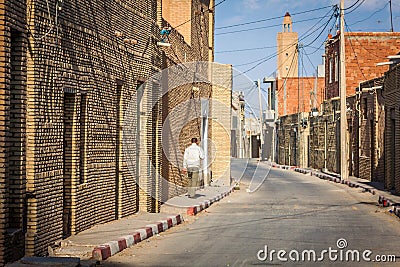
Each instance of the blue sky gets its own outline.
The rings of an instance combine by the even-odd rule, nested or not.
[[[227,0],[216,7],[215,32],[215,62],[231,64],[239,71],[249,70],[246,74],[253,80],[271,75],[276,69],[276,56],[266,61],[254,62],[263,58],[267,58],[276,52],[276,34],[282,29],[281,25],[284,14],[288,11],[292,14],[293,28],[301,36],[307,33],[308,37],[301,41],[304,45],[311,45],[304,48],[303,52],[309,54],[309,58],[303,57],[304,67],[303,74],[309,76],[315,73],[314,66],[322,63],[323,43],[330,29],[332,29],[332,33],[336,32],[335,24],[332,19],[324,31],[323,29],[331,14],[329,5],[339,4],[339,1],[325,0]],[[346,11],[350,13],[344,16],[351,31],[390,31],[389,0],[364,0],[360,6]],[[392,0],[394,31],[400,31],[400,0]],[[221,28],[232,25],[271,18],[280,16],[280,18],[262,22],[235,27]],[[345,7],[351,6],[357,0],[345,0]],[[260,48],[256,50],[250,51],[223,52],[233,50]],[[328,7],[312,12],[295,15],[302,12],[323,7]],[[245,30],[237,33],[224,34],[228,31]],[[313,31],[308,31],[314,26]],[[252,30],[257,27],[261,29]],[[217,4],[221,0],[216,0]],[[254,66],[261,62],[259,66]],[[239,66],[247,63],[251,64]],[[317,38],[320,33],[321,37]]]

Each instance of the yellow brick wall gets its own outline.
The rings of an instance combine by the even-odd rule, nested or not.
[[[230,185],[230,156],[231,148],[230,150],[231,140],[230,136],[231,134],[231,120],[232,88],[232,65],[215,65],[212,74],[213,87],[212,98],[212,137],[213,149],[215,152],[214,159],[212,163],[212,179],[214,182],[228,186]]]

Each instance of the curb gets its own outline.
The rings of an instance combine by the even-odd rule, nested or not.
[[[348,186],[352,188],[360,188],[367,192],[373,195],[377,195],[377,191],[372,188],[356,182],[352,182],[348,180],[342,180],[339,178],[334,176],[319,172],[304,169],[297,167],[274,164],[271,166],[274,167],[284,169],[290,169],[300,173],[313,175],[321,179],[326,180],[331,182],[340,183]],[[389,212],[394,214],[400,218],[400,203],[394,201],[382,195],[379,195],[378,202],[382,207],[393,207]]]
[[[217,202],[227,196],[231,193],[234,192],[234,188],[232,187],[229,191],[222,193],[219,194],[211,199],[201,202],[197,205],[192,206],[187,209],[187,215],[191,216],[195,216],[195,215],[209,207],[214,203]]]
[[[168,217],[166,220],[162,220],[152,224],[147,225],[143,228],[135,230],[132,234],[120,237],[117,241],[111,241],[95,247],[92,252],[92,258],[96,260],[105,260],[127,248],[128,248],[150,237],[158,234],[167,230],[168,229],[180,224],[184,221],[183,217],[179,214],[177,215]]]

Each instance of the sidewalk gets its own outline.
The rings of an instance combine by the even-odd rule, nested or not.
[[[196,191],[196,197],[192,199],[184,195],[174,197],[170,199],[162,205],[160,213],[152,213],[140,212],[134,215],[96,226],[61,241],[60,247],[54,250],[51,256],[60,257],[77,257],[84,261],[97,260],[104,260],[129,247],[153,236],[158,236],[161,232],[166,231],[170,228],[184,222],[184,216],[195,215],[232,192],[232,189],[228,187],[221,187],[209,186]]]
[[[161,206],[161,212],[168,213],[178,213],[190,215],[195,215],[202,210],[213,204],[214,202],[218,201],[229,194],[233,191],[231,187],[223,186],[208,186],[198,190],[197,189],[195,198],[189,198],[185,195],[181,195],[170,199]]]

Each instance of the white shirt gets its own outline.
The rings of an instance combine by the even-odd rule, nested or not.
[[[203,151],[196,143],[192,143],[192,145],[186,148],[184,154],[183,167],[185,168],[192,167],[196,167],[200,168],[200,160],[203,159],[204,159],[204,155]]]

